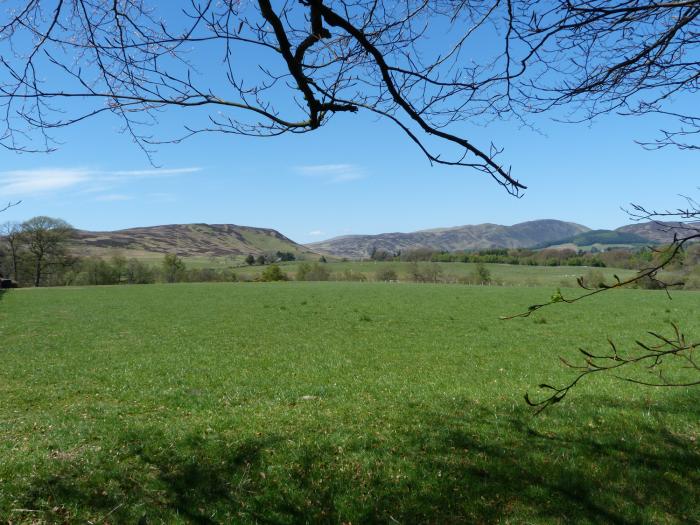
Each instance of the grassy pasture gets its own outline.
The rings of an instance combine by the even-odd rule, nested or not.
[[[549,295],[552,289],[368,283],[289,283],[198,284],[13,290],[0,296],[0,522],[25,523],[461,523],[490,522],[687,523],[700,521],[700,390],[687,389],[651,390],[601,377],[582,384],[564,403],[534,419],[521,396],[539,382],[562,383],[570,374],[557,363],[558,355],[574,357],[576,347],[603,348],[607,334],[625,346],[647,329],[663,331],[668,321],[678,321],[692,334],[700,334],[700,293],[678,291],[671,302],[660,292],[622,290],[578,304],[546,310],[532,318],[500,322],[497,316],[516,312]]]

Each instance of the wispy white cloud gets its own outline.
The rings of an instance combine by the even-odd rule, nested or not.
[[[23,170],[0,171],[0,197],[8,196],[13,197],[27,196],[68,189],[79,189],[85,192],[95,192],[104,191],[107,183],[111,187],[138,179],[184,175],[194,173],[203,170],[199,167],[186,167],[184,168],[133,170],[101,170],[86,168],[42,168]]]
[[[154,193],[150,193],[148,196],[152,199],[157,202],[174,202],[176,199],[176,195],[172,193],[162,192],[158,192]]]
[[[109,192],[114,189],[115,185],[110,183],[102,184],[98,184],[94,183],[81,189],[76,193],[83,194],[89,194],[93,195],[96,194]]]
[[[315,177],[321,179],[325,182],[330,184],[349,182],[365,178],[367,174],[361,167],[350,164],[322,164],[320,165],[310,165],[298,166],[294,169],[299,174],[310,177]]]
[[[83,183],[90,179],[89,171],[81,169],[49,169],[21,170],[17,170],[0,172],[0,194],[12,196],[19,195],[26,195],[67,188],[73,186]]]
[[[195,173],[201,171],[202,167],[185,167],[187,168],[157,169],[135,170],[123,170],[107,172],[102,172],[106,175],[116,178],[122,177],[139,178],[151,177],[170,176]]]
[[[309,236],[319,236],[323,235],[324,232],[320,230],[313,230],[308,233]]]
[[[130,200],[134,197],[128,195],[122,194],[105,194],[101,195],[98,195],[96,198],[97,201],[103,201],[107,202],[114,201],[125,201]]]

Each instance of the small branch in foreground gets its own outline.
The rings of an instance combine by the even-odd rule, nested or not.
[[[8,204],[4,207],[0,209],[0,213],[1,213],[15,206],[19,205],[22,201],[17,201],[13,202],[8,202]]]
[[[621,288],[632,285],[646,279],[653,281],[659,288],[664,290],[668,293],[669,288],[681,286],[682,282],[667,283],[658,278],[658,273],[674,261],[683,250],[687,244],[696,239],[700,239],[700,231],[693,229],[694,233],[680,237],[676,234],[671,244],[661,250],[651,249],[661,256],[659,263],[643,269],[634,276],[627,279],[621,279],[614,274],[615,284],[603,284],[598,288],[592,289],[584,284],[582,277],[577,278],[577,284],[588,292],[571,298],[565,297],[559,290],[551,296],[550,300],[546,302],[530,305],[526,311],[508,316],[501,316],[502,321],[522,317],[527,317],[539,309],[558,303],[572,304],[586,298],[609,290]]]
[[[549,391],[549,395],[540,400],[533,401],[526,392],[525,399],[530,406],[535,407],[537,415],[550,406],[559,402],[585,377],[593,373],[617,370],[639,363],[651,363],[646,367],[655,374],[655,381],[644,381],[628,376],[615,376],[625,381],[647,386],[658,386],[679,387],[700,385],[700,368],[694,359],[693,353],[700,343],[688,343],[686,338],[680,331],[677,325],[673,324],[674,337],[668,338],[655,332],[647,332],[657,341],[654,346],[636,340],[636,344],[643,351],[629,356],[621,355],[612,340],[608,339],[610,350],[608,354],[596,355],[582,349],[578,349],[584,357],[583,364],[575,365],[560,357],[565,366],[578,371],[578,375],[564,387],[557,387],[542,383],[538,388]],[[500,319],[511,319],[530,316],[533,312],[556,303],[570,304],[603,292],[635,284],[647,278],[658,288],[665,290],[669,295],[668,288],[684,283],[670,283],[659,279],[658,273],[679,258],[689,243],[700,240],[700,206],[693,198],[685,197],[688,207],[670,211],[650,211],[639,205],[632,205],[634,211],[628,213],[636,220],[648,220],[660,232],[673,235],[673,241],[663,249],[653,250],[659,255],[657,263],[641,270],[634,276],[624,280],[614,275],[616,283],[609,285],[603,285],[596,289],[589,288],[581,277],[577,279],[579,286],[588,291],[572,298],[564,297],[559,289],[547,302],[532,305],[524,312],[506,317]],[[674,381],[664,375],[664,360],[668,358],[682,359],[685,369],[691,369],[698,373],[698,379],[689,381]],[[677,222],[662,222],[671,216],[681,220]]]
[[[677,381],[666,376],[661,366],[666,358],[680,359],[682,363],[682,368],[693,370],[700,375],[700,365],[696,362],[694,352],[700,346],[700,342],[694,343],[689,343],[684,335],[676,324],[671,323],[674,331],[672,336],[668,337],[652,332],[647,333],[655,339],[655,344],[649,344],[636,340],[636,345],[642,351],[628,356],[621,353],[613,341],[608,340],[610,348],[607,354],[597,355],[583,349],[578,349],[584,358],[581,364],[573,364],[560,357],[564,365],[578,372],[577,376],[573,380],[563,387],[557,387],[546,384],[540,384],[539,388],[550,393],[541,400],[534,400],[526,393],[524,397],[528,405],[535,407],[537,415],[550,406],[559,402],[585,377],[595,373],[625,370],[636,364],[644,363],[649,372],[654,373],[654,380],[645,381],[626,376],[615,375],[618,379],[647,386],[664,387],[679,387],[700,385],[700,379],[688,381]]]

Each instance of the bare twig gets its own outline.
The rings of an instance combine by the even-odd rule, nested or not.
[[[7,205],[2,208],[0,208],[0,213],[1,213],[13,207],[18,205],[22,202],[20,201],[11,202],[13,201],[9,202],[8,201]]]
[[[540,383],[539,388],[549,393],[541,399],[533,400],[526,392],[525,399],[528,405],[536,408],[538,413],[559,402],[583,379],[592,374],[603,372],[613,372],[618,379],[646,386],[663,387],[683,387],[700,385],[700,378],[693,380],[675,380],[667,375],[668,359],[673,358],[685,368],[700,374],[700,367],[696,360],[694,352],[700,346],[700,342],[689,343],[677,325],[672,323],[673,335],[668,337],[652,332],[647,332],[657,343],[653,344],[636,341],[637,352],[632,352],[627,355],[620,352],[612,340],[608,340],[609,352],[597,355],[583,349],[578,349],[583,357],[583,362],[575,364],[561,358],[562,364],[578,373],[566,386],[558,387]],[[653,373],[653,379],[648,381],[618,374],[640,364],[646,364],[647,372]]]
[[[481,28],[499,23],[508,10],[497,1],[492,7],[472,0],[456,2],[361,0],[345,1],[307,0],[279,3],[262,0],[252,2],[179,0],[164,6],[145,0],[116,0],[112,3],[93,0],[26,0],[0,20],[0,146],[17,151],[53,150],[60,129],[99,115],[112,114],[121,121],[123,129],[150,159],[155,145],[180,141],[203,132],[265,137],[315,131],[336,115],[367,111],[394,122],[433,163],[478,170],[491,176],[510,193],[519,196],[525,187],[498,158],[502,149],[468,140],[455,126],[464,120],[500,118],[508,109],[506,84],[518,74],[504,76],[499,70],[502,52],[498,50],[481,65],[465,65],[460,56]],[[190,117],[176,136],[158,136],[160,112],[168,108],[186,108]],[[431,27],[449,27],[448,33],[441,32],[447,51],[433,49]],[[202,73],[197,66],[217,52],[224,67]]]
[[[612,340],[608,339],[610,349],[608,353],[599,355],[593,354],[583,349],[578,349],[584,357],[583,364],[573,364],[562,358],[564,365],[578,372],[572,381],[562,387],[540,384],[539,388],[550,392],[543,398],[535,401],[526,393],[526,402],[537,409],[537,413],[559,402],[585,377],[600,372],[614,372],[619,379],[647,386],[700,386],[700,368],[695,360],[694,352],[700,343],[689,343],[677,325],[673,324],[673,337],[666,337],[654,332],[647,333],[657,341],[655,345],[636,341],[638,352],[625,355],[619,352]],[[700,207],[694,199],[685,196],[687,206],[676,210],[651,211],[640,205],[632,205],[631,217],[639,221],[643,220],[663,233],[673,236],[671,244],[655,251],[658,260],[629,279],[621,279],[615,276],[615,283],[595,289],[588,288],[581,277],[577,283],[587,292],[571,297],[565,297],[559,290],[546,302],[530,305],[526,311],[502,318],[509,319],[528,316],[541,309],[557,303],[571,304],[597,294],[629,286],[649,279],[655,287],[666,290],[683,283],[667,282],[659,276],[659,272],[678,260],[688,244],[700,240]],[[685,381],[675,381],[667,376],[669,365],[666,358],[672,358],[682,362],[685,368],[697,373],[697,379]],[[640,363],[650,363],[648,370],[655,373],[655,380],[647,381],[620,374]]]

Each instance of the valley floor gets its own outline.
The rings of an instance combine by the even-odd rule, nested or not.
[[[504,321],[498,319],[549,297],[559,275],[543,287],[522,288],[378,283],[223,283],[12,290],[0,295],[0,523],[461,523],[490,522],[687,523],[700,521],[700,409],[698,388],[648,389],[602,376],[585,381],[562,402],[536,418],[523,401],[525,391],[536,396],[538,383],[561,384],[572,376],[557,358],[577,359],[577,349],[604,350],[609,335],[624,349],[649,330],[665,333],[675,321],[692,337],[700,335],[700,293],[677,291],[669,301],[663,292],[619,290],[572,305],[556,305],[527,318]]]

